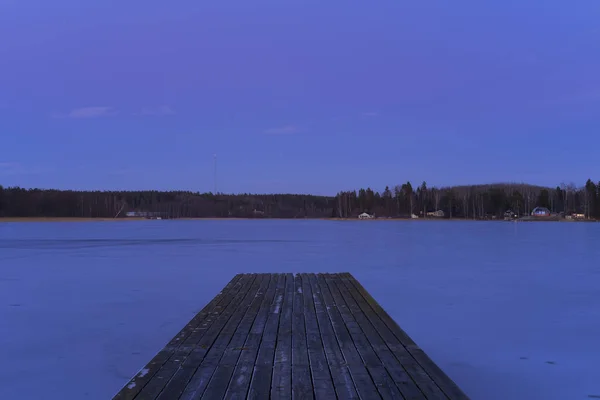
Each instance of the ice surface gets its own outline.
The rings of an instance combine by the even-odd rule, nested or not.
[[[156,354],[237,272],[351,272],[426,352],[472,399],[587,399],[600,394],[600,224],[541,223],[390,221],[165,221],[86,223],[0,223],[0,399],[109,399]]]

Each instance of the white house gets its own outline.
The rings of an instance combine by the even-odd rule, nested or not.
[[[367,213],[363,213],[358,216],[359,219],[372,219],[373,217],[373,216]]]
[[[437,210],[433,212],[427,212],[427,216],[432,217],[444,217],[445,215],[444,211],[442,210]]]

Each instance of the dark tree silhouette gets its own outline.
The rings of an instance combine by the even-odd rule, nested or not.
[[[412,213],[426,218],[431,211],[442,210],[446,218],[489,219],[501,218],[506,210],[511,210],[518,215],[528,215],[535,206],[547,207],[557,213],[580,213],[591,219],[600,219],[600,185],[589,179],[581,189],[572,184],[562,184],[554,189],[526,184],[514,184],[510,183],[432,188],[424,182],[414,190],[410,182],[394,186],[393,190],[388,186],[380,193],[370,188],[340,192],[335,196],[319,196],[296,194],[230,194],[196,193],[185,191],[160,192],[156,191],[83,191],[32,189],[0,186],[0,217],[51,217],[124,218],[129,212],[150,213],[166,218],[228,217],[251,218],[354,218],[363,212],[369,212],[379,217],[410,218]]]
[[[536,206],[546,207],[557,213],[584,213],[588,219],[600,219],[600,182],[596,185],[592,180],[588,180],[583,188],[576,188],[574,184],[563,184],[555,189],[526,184],[504,183],[496,184],[430,188],[424,182],[414,191],[410,182],[395,186],[393,195],[387,186],[379,198],[375,193],[375,199],[379,199],[380,204],[374,203],[373,209],[378,210],[377,216],[383,216],[401,218],[409,218],[412,213],[426,217],[429,212],[441,210],[447,218],[494,219],[501,218],[507,210],[519,216],[529,215]],[[343,204],[343,209],[334,214],[341,217],[356,217],[359,213],[371,210],[364,207],[360,196],[366,196],[366,190],[359,189],[358,201],[354,190],[337,193],[335,205]]]

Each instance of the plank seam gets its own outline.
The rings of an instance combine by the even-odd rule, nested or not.
[[[259,315],[261,307],[266,298],[268,300],[267,294],[272,281],[278,279],[278,274],[268,274],[268,281],[267,286],[264,290],[263,298],[259,304],[258,308],[253,318],[248,331],[246,335],[246,339],[243,344],[245,345],[255,323]],[[231,375],[226,387],[225,396],[233,380],[235,375],[235,367]],[[238,356],[235,365],[236,368],[242,356],[242,350]],[[249,389],[249,384],[246,390],[246,396]],[[257,352],[254,363],[256,362],[256,358],[258,355],[258,350]],[[251,307],[245,312],[248,313]],[[261,335],[261,341],[262,339],[262,333]],[[264,333],[264,326],[263,331]]]
[[[168,361],[178,348],[178,346],[170,346],[173,341],[182,335],[189,326],[189,322],[178,332],[176,336],[169,341],[166,346],[159,350],[148,363],[138,370],[135,374],[119,392],[117,392],[113,398],[114,400],[122,398],[127,399],[136,399],[141,392],[150,382],[153,378]],[[243,274],[236,274],[222,290],[191,319],[193,320],[203,313],[208,313],[195,324],[193,329],[191,329],[179,343],[183,343],[202,322],[210,315],[209,311],[214,309],[223,299],[224,295],[233,289],[241,281]],[[166,350],[170,351],[171,353],[150,376],[148,376],[147,380],[144,384],[139,386],[139,390],[136,386],[136,378],[141,377],[143,373],[161,353]],[[126,390],[130,388],[131,385],[136,388],[136,392],[132,394],[132,397],[127,396]]]
[[[377,385],[365,364],[348,328],[346,321],[343,319],[338,302],[332,289],[333,281],[337,274],[332,274],[326,273],[321,275],[333,302],[332,304],[336,309],[342,320],[341,322],[342,326],[340,329],[342,329],[347,333],[351,343],[360,359],[361,357],[362,365],[368,376],[373,387],[377,390]],[[361,397],[358,383],[354,372],[349,368],[350,376],[354,384],[358,396]],[[348,366],[349,364],[346,352],[342,350],[344,348],[337,333],[335,335],[341,350],[345,361]],[[326,307],[333,327],[334,322],[329,307]],[[376,392],[380,395],[378,391]]]
[[[247,293],[228,318],[227,320],[219,330],[217,334],[209,347],[207,352],[200,363],[195,369],[194,373],[184,388],[186,389],[195,374],[202,366],[209,352],[213,348],[214,344],[228,324],[232,319],[236,313],[234,312],[239,310],[240,304],[244,304],[246,297],[253,294],[255,296],[258,291],[260,287],[260,283],[255,290],[252,289],[256,284],[257,279],[259,278],[259,274],[253,274],[253,279],[251,283]],[[210,377],[205,387],[200,395],[202,397],[211,381],[214,374],[216,370],[216,365],[215,368],[212,372]],[[246,311],[250,306],[251,301],[245,308],[244,313],[242,316],[245,315]],[[241,317],[240,321],[235,325],[237,330],[237,328],[241,322]],[[193,390],[194,395],[198,392]],[[231,340],[231,338],[229,338],[228,345]]]
[[[365,298],[366,302],[381,320],[384,325],[388,328],[398,341],[406,350],[416,363],[447,398],[452,399],[451,394],[444,390],[443,383],[450,385],[450,389],[459,393],[463,399],[469,399],[450,377],[446,375],[412,339],[397,323],[383,308],[364,287],[364,286],[349,273],[343,274],[348,277],[348,281],[355,286],[359,294]],[[428,363],[439,370],[445,382],[439,382],[430,372],[428,366],[423,365],[414,354],[412,350],[421,351],[423,356],[427,358]],[[412,343],[410,346],[405,344],[402,338],[398,336],[397,330],[403,333]],[[389,318],[382,318],[381,315],[387,315]],[[392,326],[389,325],[391,321]]]
[[[380,351],[387,352],[387,356],[403,371],[404,378],[408,378],[413,383],[412,388],[417,390],[420,395],[427,397],[405,364],[396,353],[374,322],[374,318],[378,319],[382,323],[383,323],[377,314],[372,315],[368,310],[374,311],[364,297],[358,291],[354,285],[352,285],[351,280],[341,276],[339,285],[344,289],[345,294],[343,294],[345,300],[350,307],[352,313],[354,314],[355,312],[349,302],[353,302],[356,313],[363,321],[360,325],[361,329],[378,356]],[[391,366],[382,359],[383,366],[399,391],[404,397],[409,396],[414,396],[416,393],[404,393],[405,390],[411,391],[410,387],[404,388],[401,380],[400,383],[393,378]],[[366,329],[371,330],[374,336],[368,335]],[[443,394],[441,389],[439,393]],[[375,346],[378,341],[379,345]],[[385,324],[383,325],[389,330]]]
[[[183,364],[192,352],[183,357],[179,366],[173,373],[160,391],[155,397],[157,399],[161,397],[170,383],[174,380],[178,372],[184,368]],[[232,297],[230,301],[227,305],[215,320],[211,321],[206,330],[197,340],[196,344],[192,345],[193,349],[197,348],[197,343],[201,340],[202,340],[207,333],[209,328],[215,323],[216,323],[219,317],[228,310],[232,303],[234,302],[236,296]],[[248,291],[244,297],[249,293],[254,281],[251,274],[240,274],[243,276],[250,276],[250,281],[246,283],[250,285]],[[193,373],[187,380],[185,385],[182,386],[184,391],[193,376]],[[230,316],[219,332],[219,335],[226,325],[227,321],[233,316],[232,312]],[[239,308],[239,303],[234,306]],[[183,396],[183,391],[182,392],[179,397]],[[215,339],[218,338],[218,333]]]
[[[400,389],[394,381],[384,363],[379,353],[375,347],[371,339],[365,331],[365,326],[359,322],[355,316],[356,315],[350,303],[350,293],[345,293],[343,289],[347,290],[343,282],[343,274],[335,274],[336,278],[334,284],[336,289],[339,293],[340,299],[345,305],[352,320],[357,325],[361,332],[369,346],[373,354],[379,362],[377,366],[383,367],[384,374],[382,384],[388,382],[392,382],[393,386],[397,389],[402,398],[405,398]],[[377,380],[373,373],[372,369],[376,367],[376,366],[366,364],[366,360],[363,359],[367,372],[377,387],[382,398],[384,397],[381,391],[386,388],[377,384]],[[362,354],[358,349],[359,345],[354,340],[354,335],[353,337],[353,342],[357,348],[362,359]],[[367,319],[366,323],[371,324]]]

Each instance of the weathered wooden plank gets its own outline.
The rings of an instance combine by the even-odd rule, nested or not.
[[[193,399],[328,399],[469,399],[423,352],[349,273],[339,274],[242,274],[236,276],[139,374],[114,399],[188,400]]]
[[[285,276],[281,274],[271,274],[269,285],[261,303],[260,308],[254,321],[246,340],[243,345],[243,350],[240,355],[231,380],[225,396],[225,400],[237,400],[246,399],[258,353],[258,351],[264,331],[270,307],[274,302],[277,285],[281,282],[285,282]],[[267,397],[270,389],[270,374],[267,383]]]
[[[227,345],[223,354],[219,362],[220,365],[236,365],[243,350],[243,346],[247,339],[254,322],[258,315],[259,310],[265,296],[268,287],[272,278],[270,274],[263,274],[259,289],[246,312],[239,323],[234,334]]]
[[[184,346],[195,346],[200,340],[213,323],[221,316],[229,304],[225,304],[219,307],[218,312],[215,312],[208,316],[202,323],[198,325],[183,343]],[[245,288],[250,285],[255,276],[254,274],[240,274],[240,279],[239,286],[234,294],[234,299],[237,294],[240,294],[239,299],[243,297],[242,293]],[[240,280],[244,278],[244,281]]]
[[[163,366],[175,353],[188,337],[194,333],[208,318],[224,309],[234,296],[236,292],[243,287],[245,280],[243,274],[237,274],[201,311],[197,313],[191,321],[143,368],[114,396],[113,400],[129,400],[134,399]]]
[[[297,274],[294,278],[293,308],[292,319],[292,366],[296,365],[309,366],[309,361],[307,347],[304,317],[304,305],[301,276]]]
[[[301,286],[303,294],[303,311],[305,323],[307,345],[310,367],[310,373],[315,397],[319,399],[335,399],[336,393],[333,384],[333,380],[330,371],[325,353],[322,338],[317,319],[315,307],[315,300],[309,278],[309,274],[300,274]]]
[[[272,366],[274,361],[278,327],[281,314],[281,309],[283,302],[285,279],[285,275],[283,278],[279,278],[277,284],[275,291],[274,301],[270,304],[269,311],[263,332],[262,340],[258,352],[256,363],[257,365],[268,366]]]
[[[294,292],[292,322],[292,399],[310,399],[314,398],[313,388],[310,371],[306,330],[304,318],[304,296],[301,277],[299,274],[294,277]]]
[[[364,365],[347,329],[330,289],[329,284],[332,278],[329,274],[318,274],[318,280],[326,307],[332,326],[333,330],[347,366],[349,370],[357,392],[361,399],[379,399],[381,398],[373,381]]]
[[[284,299],[286,275],[281,274],[278,279],[273,301],[270,306],[267,319],[265,325],[262,339],[259,349],[252,375],[248,396],[255,399],[268,398],[271,387],[271,382],[273,375],[274,368],[277,364],[274,365],[277,337]]]
[[[252,310],[251,306],[255,303],[254,315],[250,317],[253,318],[258,310],[258,306],[262,300],[256,301],[265,282],[264,281],[269,279],[269,274],[257,274],[257,277],[252,286],[240,304],[225,325],[202,362],[202,365],[216,365],[221,363],[222,359],[226,354],[226,350],[238,331],[245,315],[247,315],[248,311]],[[250,320],[246,327],[249,329],[253,320]],[[245,335],[244,329],[242,328],[242,335]]]
[[[207,400],[222,400],[226,391],[235,367],[234,365],[217,365],[215,368],[214,364],[206,367],[206,371],[214,370],[213,376],[212,375],[205,391],[202,395],[197,394],[192,398]]]
[[[271,379],[273,371],[273,367],[264,365],[258,365],[254,367],[250,389],[248,395],[248,399],[257,400],[268,399],[271,388]]]
[[[292,274],[285,274],[284,286],[277,296],[277,300],[281,302],[278,311],[280,317],[277,331],[275,336],[276,344],[272,374],[271,386],[270,399],[290,399],[292,395],[292,371],[291,367],[292,359],[292,323],[293,307],[294,285],[294,278]]]
[[[376,366],[382,365],[381,361],[377,356],[374,350],[371,346],[358,323],[356,322],[352,313],[345,301],[338,287],[339,277],[335,274],[330,274],[326,280],[335,302],[347,328],[354,344],[365,366],[371,365]]]
[[[143,389],[136,398],[136,400],[155,399],[160,396],[162,400],[169,398],[177,398],[183,391],[199,364],[198,355],[206,353],[222,328],[224,321],[228,320],[231,314],[237,307],[249,289],[256,276],[252,274],[244,274],[239,281],[241,285],[224,309],[220,308],[213,313],[210,320],[207,318],[200,328],[194,331],[184,342],[173,356],[167,361],[156,375]],[[198,339],[198,342],[190,342],[192,336]]]
[[[344,286],[339,276],[335,275],[331,282],[336,300],[338,307],[342,307],[342,314],[347,325],[352,327],[350,334],[360,355],[363,359],[368,370],[382,398],[387,399],[401,398],[402,396],[400,392],[384,367],[383,361],[379,356],[376,349],[367,337],[368,331],[364,332],[366,327],[360,323],[365,323],[360,314],[356,314],[357,308],[354,303],[350,303]],[[390,354],[382,354],[385,356],[394,357]]]
[[[349,273],[345,273],[340,276],[346,279],[353,284],[378,316],[385,324],[411,356],[416,360],[418,364],[429,376],[448,398],[455,400],[469,399],[465,393],[432,361],[400,327],[379,304],[353,276]],[[403,361],[408,363],[408,359]],[[424,387],[420,387],[422,391]]]
[[[359,398],[353,383],[351,375],[347,367],[335,335],[332,324],[327,311],[319,283],[315,274],[309,274],[308,278],[311,288],[318,326],[323,346],[336,394],[338,399],[342,400]]]
[[[222,399],[227,391],[232,376],[241,353],[244,350],[243,345],[247,338],[253,324],[258,314],[259,309],[262,302],[271,279],[271,274],[261,274],[261,279],[258,291],[254,297],[237,327],[227,346],[224,350],[212,377],[207,387],[205,397],[209,398]],[[222,337],[227,341],[227,336],[222,333]],[[210,365],[205,368],[210,369],[215,366]]]
[[[362,320],[361,326],[369,332],[369,336],[374,341],[374,345],[378,350],[390,375],[406,399],[421,399],[425,397],[429,399],[446,399],[445,395],[398,340],[358,291],[351,278],[344,276],[339,277],[347,290],[347,295],[352,299],[354,311]],[[390,358],[390,352],[394,356]]]
[[[382,363],[382,367],[374,366],[369,366],[368,369],[373,377],[379,376],[385,384],[378,387],[383,398],[398,398],[400,392],[405,399],[423,399],[424,395],[406,372],[383,340],[353,296],[351,292],[345,284],[345,279],[339,276],[336,281],[336,285],[349,308],[354,318],[359,325],[365,336]]]
[[[200,399],[208,386],[214,374],[219,362],[244,315],[256,296],[260,286],[265,278],[265,274],[256,274],[253,283],[241,302],[227,321],[210,346],[200,365],[196,370],[181,396],[181,400],[187,400]],[[213,386],[213,390],[223,390],[224,395],[227,385],[222,388]],[[222,378],[219,383],[223,383]],[[233,372],[233,366],[230,371]]]

